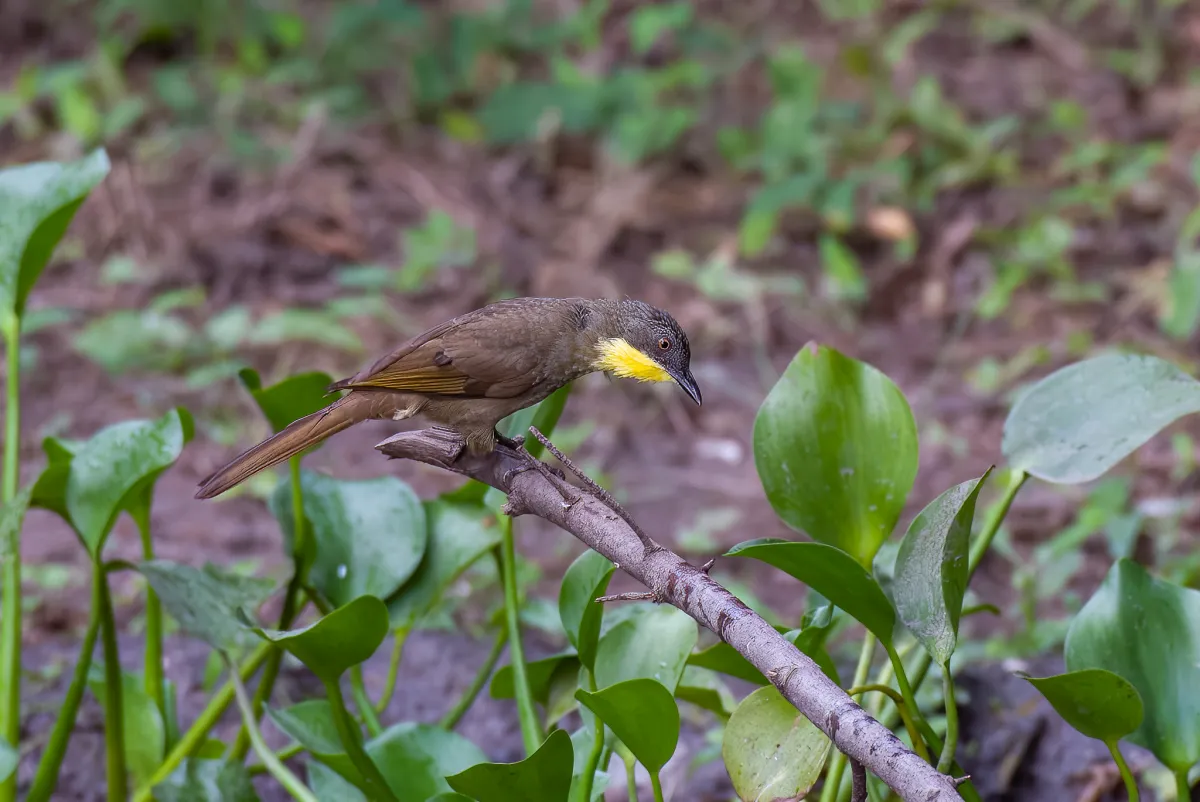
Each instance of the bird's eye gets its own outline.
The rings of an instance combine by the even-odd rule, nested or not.
[[[662,350],[666,350],[670,349],[671,345],[671,341],[666,338],[661,338],[658,342],[658,347]]]

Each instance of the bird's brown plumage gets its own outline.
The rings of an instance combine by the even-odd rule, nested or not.
[[[570,381],[596,369],[596,345],[604,338],[625,336],[626,329],[643,327],[640,317],[647,318],[646,328],[673,327],[683,355],[682,371],[695,387],[687,370],[687,339],[669,315],[639,302],[595,300],[576,298],[521,298],[498,302],[447,321],[415,337],[354,376],[331,384],[330,391],[349,390],[348,394],[326,408],[300,419],[247,451],[205,479],[195,496],[206,499],[221,494],[255,473],[295,456],[331,435],[364,420],[389,418],[400,420],[420,414],[432,422],[459,431],[472,453],[485,453],[495,446],[495,424],[515,411],[536,404]]]

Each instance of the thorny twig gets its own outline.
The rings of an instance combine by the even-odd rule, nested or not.
[[[904,802],[963,802],[954,782],[905,747],[893,733],[871,717],[806,656],[759,616],[702,570],[667,549],[646,550],[635,529],[600,498],[584,494],[578,502],[564,508],[559,492],[539,471],[510,472],[522,459],[505,448],[480,456],[463,450],[461,439],[447,430],[430,429],[396,434],[375,447],[390,458],[411,459],[464,475],[505,492],[509,496],[504,511],[510,515],[532,514],[561,527],[604,556],[650,590],[656,599],[672,604],[718,635],[772,682],[781,694],[833,741],[836,747],[886,783]]]

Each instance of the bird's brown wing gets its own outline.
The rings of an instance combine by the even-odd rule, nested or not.
[[[512,398],[524,393],[544,379],[541,368],[554,345],[556,327],[548,324],[546,311],[515,304],[496,304],[445,323],[415,338],[353,378],[336,383],[335,389],[368,388],[469,397]]]

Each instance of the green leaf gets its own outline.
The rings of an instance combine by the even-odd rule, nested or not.
[[[174,463],[193,434],[193,424],[190,414],[182,408],[176,408],[154,421],[127,421],[107,427],[74,450],[65,491],[65,507],[72,523],[93,559],[99,559],[106,538],[120,512],[131,507],[137,508],[147,503],[145,494],[161,472]]]
[[[1146,748],[1174,772],[1185,771],[1200,759],[1200,696],[1194,692],[1200,682],[1200,591],[1186,589],[1153,577],[1143,568],[1127,558],[1115,562],[1100,587],[1074,619],[1068,632],[1064,649],[1068,672],[1098,667],[1113,672],[1132,684],[1140,695],[1144,708],[1144,719],[1127,740]]]
[[[1185,415],[1200,411],[1200,384],[1170,363],[1153,356],[1129,355],[1105,355],[1064,367],[1038,382],[1018,399],[1005,422],[1002,449],[1012,466],[1049,482],[1072,484],[1088,482],[1098,478],[1172,422]]]
[[[153,797],[157,802],[259,802],[259,797],[253,785],[251,777],[244,765],[220,759],[186,758],[165,780],[154,786]]]
[[[895,622],[895,611],[875,579],[846,553],[834,547],[820,543],[788,541],[770,538],[742,542],[730,549],[725,556],[751,557],[775,566],[817,591],[862,624],[886,645],[892,644]]]
[[[719,641],[711,646],[689,655],[688,665],[715,671],[758,685],[770,684],[758,669],[724,641]],[[839,682],[836,668],[823,646],[828,627],[812,626],[804,629],[788,630],[782,627],[775,627],[788,641],[793,643],[802,652],[814,660],[834,682]]]
[[[595,657],[595,676],[598,687],[603,688],[634,678],[651,678],[661,683],[673,694],[698,636],[696,621],[671,605],[635,607],[628,617],[609,628],[600,638]]]
[[[90,192],[109,173],[110,163],[105,150],[99,149],[78,161],[67,163],[37,162],[0,170],[0,310],[15,317],[22,315],[27,297],[79,207]]]
[[[246,632],[239,613],[245,608],[254,609],[265,600],[273,588],[272,581],[230,573],[208,563],[201,569],[164,560],[152,560],[139,563],[138,571],[144,575],[167,611],[185,631],[203,640],[216,649],[229,650],[242,641]]]
[[[326,765],[314,760],[308,762],[306,766],[309,786],[320,802],[368,802],[367,798],[363,792]]]
[[[298,659],[324,682],[335,682],[346,670],[367,660],[374,654],[388,633],[389,625],[386,605],[375,596],[359,596],[345,605],[334,610],[308,627],[287,631],[254,628],[262,637],[282,647]]]
[[[501,535],[493,514],[480,503],[458,504],[439,499],[425,503],[428,539],[424,558],[412,577],[388,602],[389,616],[395,628],[411,628],[436,606],[449,586],[473,563],[499,543]]]
[[[961,483],[943,493],[923,509],[912,522],[900,546],[895,565],[892,595],[897,614],[939,665],[945,667],[955,649],[964,596],[969,578],[968,550],[978,494],[990,472],[990,468],[982,477]]]
[[[888,377],[871,366],[849,358],[828,347],[805,347],[796,355],[759,409],[754,426],[754,450],[757,469],[771,506],[788,525],[849,554],[864,566],[870,566],[875,553],[892,532],[916,476],[918,448],[915,421],[903,394]]]
[[[580,662],[572,649],[527,663],[527,678],[533,700],[547,705],[555,679],[565,673],[574,676],[578,674]],[[515,698],[515,690],[511,665],[504,665],[494,673],[489,686],[489,694],[495,699],[506,699]]]
[[[145,692],[142,677],[126,672],[122,672],[121,698],[124,730],[124,749],[126,762],[133,777],[139,785],[151,777],[161,762],[165,751],[165,729],[162,715],[155,701]],[[107,688],[102,664],[94,661],[88,671],[87,685],[103,708],[105,704]]]
[[[576,691],[575,697],[600,718],[648,771],[657,772],[670,760],[677,746],[680,729],[679,710],[671,692],[654,679],[638,678],[614,684],[592,694],[581,689]]]
[[[308,575],[312,583],[334,606],[341,606],[360,596],[370,595],[385,599],[397,591],[416,571],[425,553],[427,532],[424,507],[414,491],[398,478],[387,476],[366,480],[341,480],[308,471],[301,471],[301,483],[304,514],[317,551]],[[270,499],[271,510],[281,525],[287,554],[294,555],[295,532],[291,482],[281,482]]]
[[[676,690],[675,697],[680,701],[687,702],[714,713],[722,720],[727,720],[737,705],[737,700],[733,695],[728,686],[717,672],[688,664]]]
[[[308,753],[334,771],[347,782],[360,789],[367,790],[369,786],[346,753],[335,723],[333,710],[327,698],[306,700],[282,709],[267,708],[267,715],[278,729],[303,746]]]
[[[722,748],[722,755],[732,783],[740,799],[750,802],[766,799],[778,800],[803,798],[814,785],[824,765],[831,743],[821,731],[799,712],[772,685],[754,691],[743,700],[725,726]]]
[[[596,551],[587,548],[570,566],[563,577],[559,598],[559,614],[568,639],[579,655],[580,662],[590,670],[594,668],[595,652],[599,638],[604,606],[594,601],[604,594],[615,568],[612,562]]]
[[[641,55],[646,53],[664,33],[675,31],[689,24],[693,15],[693,8],[690,2],[675,2],[671,3],[647,5],[636,9],[629,22],[630,43],[634,53]]]
[[[17,751],[2,737],[0,737],[0,783],[8,779],[16,769],[19,761],[19,757]]]
[[[330,376],[322,372],[307,372],[294,375],[263,389],[258,372],[246,367],[237,374],[276,433],[296,420],[321,409],[331,402],[326,389],[332,381]]]
[[[483,752],[469,740],[431,725],[407,722],[392,726],[366,744],[366,752],[376,764],[400,802],[425,802],[433,795],[452,791],[445,778],[488,760]]]
[[[570,790],[573,759],[572,738],[563,730],[559,729],[552,732],[535,752],[524,760],[511,764],[484,763],[473,766],[464,771],[445,778],[452,788],[479,802],[526,802],[531,799],[543,802],[566,802]]]
[[[1113,744],[1138,729],[1143,719],[1143,704],[1137,690],[1127,681],[1115,673],[1101,669],[1085,669],[1042,678],[1025,677],[1047,700],[1067,723],[1083,735]]]

